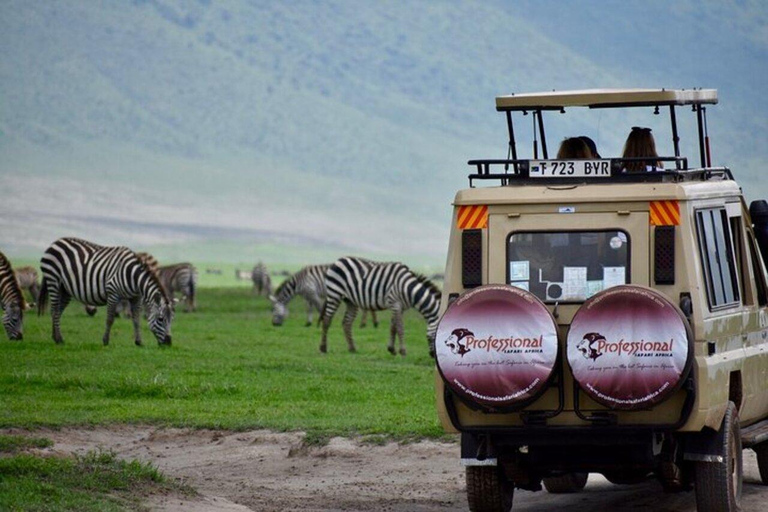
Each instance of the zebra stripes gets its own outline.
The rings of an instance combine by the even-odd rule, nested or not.
[[[181,292],[186,300],[186,312],[195,311],[196,304],[197,271],[193,264],[185,262],[157,268],[157,274],[160,281],[171,298],[173,298],[175,292]]]
[[[307,303],[307,315],[306,326],[312,326],[312,314],[315,309],[321,315],[326,295],[326,272],[330,268],[330,264],[310,265],[304,267],[294,274],[290,276],[280,284],[274,294],[269,297],[273,305],[273,317],[272,322],[274,326],[281,326],[288,313],[287,305],[295,295],[303,296]],[[368,310],[363,310],[360,327],[365,327]],[[377,328],[378,322],[375,312],[371,311],[372,321]]]
[[[265,265],[260,261],[253,269],[251,273],[251,277],[254,286],[253,291],[259,296],[263,294],[267,296],[271,295],[271,279]]]
[[[404,331],[402,315],[409,307],[414,307],[427,321],[427,339],[430,349],[430,354],[434,356],[434,342],[437,326],[440,301],[440,291],[426,278],[411,271],[406,265],[397,262],[381,263],[354,257],[344,257],[333,263],[326,273],[326,284],[327,296],[322,316],[323,330],[320,348],[321,352],[327,352],[327,332],[334,315],[342,301],[348,303],[348,308],[343,321],[344,330],[350,352],[356,350],[351,332],[352,323],[359,308],[375,311],[389,309],[392,313],[388,350],[395,355],[395,337],[399,338],[399,353],[404,356],[406,352],[403,339]]]
[[[0,308],[4,311],[2,322],[8,337],[12,340],[23,340],[23,313],[26,308],[26,303],[24,299],[20,285],[9,261],[4,254],[0,253]]]
[[[274,296],[270,295],[273,306],[273,315],[272,322],[274,326],[281,326],[288,312],[287,305],[295,295],[301,295],[307,302],[307,326],[312,325],[312,311],[316,310],[321,313],[326,294],[325,275],[331,265],[310,265],[304,267],[281,283],[276,290]]]
[[[125,247],[105,247],[77,238],[61,238],[52,244],[45,252],[41,260],[43,282],[38,303],[39,315],[44,312],[48,297],[50,297],[54,342],[63,343],[60,328],[60,317],[72,298],[91,306],[107,306],[106,330],[102,341],[106,346],[109,342],[110,331],[115,317],[115,308],[120,300],[127,299],[131,304],[135,344],[141,345],[139,323],[141,302],[147,307],[149,327],[160,344],[171,344],[172,305],[157,277],[131,250]]]

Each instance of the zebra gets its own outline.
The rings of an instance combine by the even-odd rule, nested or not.
[[[274,295],[270,295],[269,298],[273,305],[273,315],[272,322],[274,326],[281,326],[288,313],[287,305],[296,294],[301,296],[307,301],[307,315],[306,326],[312,326],[312,314],[315,309],[321,314],[326,295],[326,273],[331,264],[307,265],[283,281],[276,290]],[[360,326],[364,327],[368,311],[364,309]],[[374,326],[378,327],[378,321],[375,312],[371,311]]]
[[[0,307],[4,312],[2,320],[6,333],[9,339],[15,341],[23,340],[23,314],[25,309],[27,309],[27,305],[17,278],[8,259],[0,251]]]
[[[320,350],[324,354],[327,350],[327,334],[332,318],[342,301],[348,303],[348,308],[343,320],[343,326],[349,350],[353,353],[356,349],[350,330],[358,308],[373,310],[391,309],[390,336],[388,350],[391,354],[395,355],[395,337],[399,338],[399,353],[405,357],[406,351],[403,340],[404,332],[402,317],[404,311],[413,306],[427,320],[427,339],[430,355],[434,357],[434,343],[437,326],[441,293],[427,278],[410,270],[406,265],[398,262],[382,263],[354,257],[344,257],[333,263],[326,273],[326,282],[327,296],[322,315],[322,324],[323,328]]]
[[[156,273],[158,269],[159,265],[156,259],[150,254],[146,252],[137,252],[135,253],[139,260],[147,266],[149,270]],[[121,300],[116,307],[116,317],[119,317],[123,313],[131,314],[130,303],[128,300]],[[97,310],[96,306],[87,305],[83,306],[87,314],[92,317],[96,314]]]
[[[186,312],[195,311],[196,303],[197,269],[190,263],[180,263],[176,264],[157,268],[157,274],[162,284],[170,297],[173,298],[175,292],[180,290],[186,299]]]
[[[268,297],[271,293],[271,279],[265,265],[260,261],[253,269],[251,273],[251,278],[254,285],[253,292],[260,296],[263,292]]]
[[[48,247],[41,260],[43,279],[38,305],[38,315],[44,314],[48,295],[50,297],[53,332],[53,340],[57,343],[63,343],[60,327],[60,318],[67,305],[73,298],[87,305],[96,306],[107,306],[106,329],[102,340],[104,345],[108,345],[111,329],[115,316],[115,309],[120,299],[130,300],[135,344],[141,345],[139,320],[142,301],[147,308],[149,327],[159,344],[171,345],[171,325],[173,314],[171,301],[157,277],[131,250],[125,247],[106,247],[76,238],[61,238]]]
[[[16,277],[22,290],[26,289],[29,293],[33,301],[28,305],[32,306],[37,300],[40,289],[38,279],[38,272],[33,266],[26,266],[15,269]]]

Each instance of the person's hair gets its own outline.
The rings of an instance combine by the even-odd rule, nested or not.
[[[587,136],[579,136],[578,138],[585,142],[589,148],[592,154],[593,159],[594,158],[602,158],[597,150],[596,145],[593,139]]]
[[[579,137],[565,138],[561,144],[557,154],[557,159],[566,159],[570,158],[579,159],[586,159],[593,158],[593,155],[586,142]]]
[[[650,128],[633,127],[625,143],[623,151],[622,158],[658,157],[659,156],[656,150],[655,141]],[[644,172],[647,166],[658,167],[662,167],[662,162],[655,160],[644,161],[624,162],[624,168],[629,172]]]

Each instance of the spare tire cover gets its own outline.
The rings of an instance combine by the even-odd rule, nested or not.
[[[649,407],[670,397],[681,385],[689,369],[689,359],[693,353],[688,323],[680,309],[659,292],[645,287],[630,285],[611,287],[593,296],[582,305],[572,320],[567,339],[567,357],[574,377],[586,393],[597,402],[614,409],[629,410]]]
[[[486,285],[464,293],[450,305],[439,323],[436,340],[436,358],[438,369],[449,388],[461,397],[475,403],[496,408],[522,404],[535,398],[546,386],[554,370],[558,353],[557,324],[544,304],[530,292],[508,285]]]

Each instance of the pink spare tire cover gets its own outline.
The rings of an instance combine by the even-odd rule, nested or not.
[[[623,285],[610,288],[593,296],[582,305],[572,320],[567,339],[567,357],[574,377],[586,393],[597,402],[613,409],[630,410],[650,407],[667,399],[678,389],[687,375],[693,351],[688,323],[680,309],[663,295],[649,288],[630,285]]]
[[[523,404],[533,399],[543,391],[552,375],[558,356],[558,343],[556,322],[544,304],[530,292],[507,285],[486,285],[464,293],[450,305],[439,323],[436,339],[436,359],[438,368],[445,382],[454,393],[471,402],[496,408]]]

